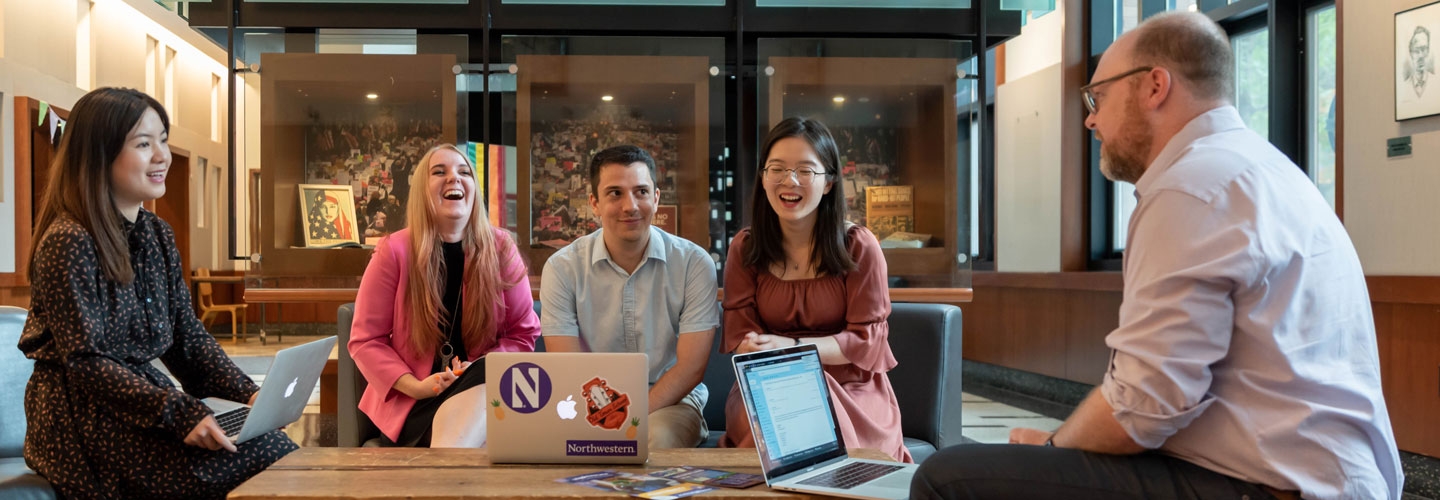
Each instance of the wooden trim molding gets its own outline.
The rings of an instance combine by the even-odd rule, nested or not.
[[[1336,79],[1335,106],[1336,110],[1335,146],[1335,212],[1343,224],[1344,218],[1344,159],[1345,155],[1344,128],[1345,109],[1344,104],[1344,45],[1343,0],[1335,0],[1336,24]]]
[[[1025,288],[1067,290],[1105,291],[1118,292],[1123,290],[1123,273],[1111,271],[1097,271],[1093,272],[1010,273],[1002,272],[975,272],[972,276],[972,287],[981,289],[986,288]]]
[[[1440,305],[1440,276],[1366,276],[1367,286],[1372,303],[1380,303]]]

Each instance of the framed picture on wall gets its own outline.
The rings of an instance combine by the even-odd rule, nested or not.
[[[348,185],[302,184],[298,186],[299,192],[305,247],[333,247],[348,244],[360,245],[360,232],[356,222],[356,215],[352,187]]]
[[[1437,81],[1434,36],[1440,33],[1440,0],[1429,4],[1404,11],[1395,14],[1395,120],[1400,121],[1440,114],[1440,81]]]

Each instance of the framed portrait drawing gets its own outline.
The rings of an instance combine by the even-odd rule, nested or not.
[[[349,243],[359,246],[361,233],[356,223],[356,213],[352,188],[348,185],[314,184],[299,184],[298,188],[299,192],[305,247],[334,247]]]
[[[1400,121],[1440,114],[1440,82],[1436,78],[1436,66],[1434,36],[1440,33],[1440,0],[1429,4],[1404,11],[1395,14],[1395,120]]]

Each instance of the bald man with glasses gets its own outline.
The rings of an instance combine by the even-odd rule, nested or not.
[[[1138,205],[1129,223],[1119,327],[1105,338],[1113,352],[1103,381],[1054,433],[1014,428],[1009,445],[963,445],[944,449],[926,461],[912,484],[912,498],[1230,498],[1400,498],[1403,476],[1381,386],[1375,331],[1363,270],[1344,227],[1306,175],[1282,153],[1245,126],[1233,104],[1234,63],[1225,32],[1202,14],[1174,13],[1157,15],[1117,40],[1102,57],[1091,83],[1082,89],[1089,127],[1102,142],[1100,170],[1112,181],[1135,183]]]

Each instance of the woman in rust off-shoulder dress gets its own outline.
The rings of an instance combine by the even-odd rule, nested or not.
[[[912,461],[901,435],[901,416],[887,372],[897,365],[888,343],[889,302],[886,264],[875,236],[863,227],[847,224],[838,154],[833,137],[822,123],[802,118],[788,118],[776,126],[767,137],[761,156],[765,162],[751,200],[753,226],[737,234],[730,247],[724,279],[724,350],[741,353],[813,343],[820,354],[835,411],[847,448],[875,448],[905,462]],[[727,429],[721,447],[754,447],[750,426],[734,424],[748,421],[739,391],[732,386],[726,407]]]

